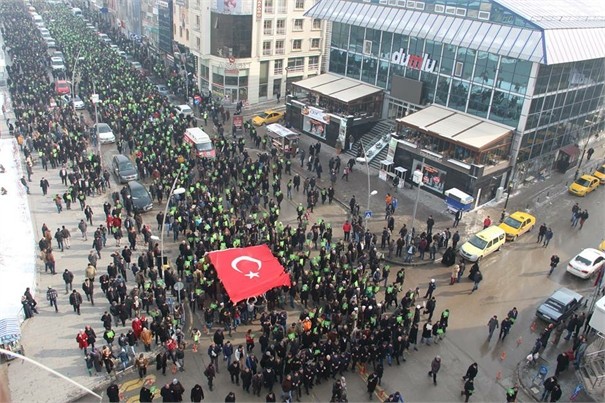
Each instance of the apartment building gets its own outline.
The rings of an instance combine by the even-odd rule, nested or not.
[[[189,37],[188,46],[192,54],[197,57],[197,78],[200,88],[211,90],[215,96],[223,96],[232,101],[240,100],[252,104],[275,97],[279,94],[284,96],[290,83],[320,74],[327,21],[305,17],[304,12],[315,4],[317,0],[188,0],[188,20],[182,24],[184,37]],[[174,37],[181,43],[187,42],[181,34],[180,21],[175,20],[175,28],[179,34]]]

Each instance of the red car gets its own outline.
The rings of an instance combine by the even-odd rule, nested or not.
[[[58,95],[63,95],[70,94],[70,87],[68,82],[64,80],[59,80],[55,82],[55,90]]]

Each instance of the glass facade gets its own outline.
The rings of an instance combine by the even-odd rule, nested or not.
[[[532,66],[531,62],[505,57],[492,53],[394,33],[382,32],[367,28],[353,26],[341,23],[333,23],[329,71],[339,74],[390,90],[393,75],[423,81],[422,106],[434,103],[514,127],[518,126],[530,76]],[[416,63],[411,62],[415,57]]]

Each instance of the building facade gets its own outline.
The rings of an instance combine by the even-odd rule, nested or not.
[[[319,74],[321,69],[323,40],[326,24],[318,19],[305,18],[304,12],[315,4],[315,0],[189,0],[189,51],[197,58],[197,78],[200,89],[212,91],[213,95],[225,98],[233,102],[240,100],[251,104],[285,95],[288,83]]]
[[[590,135],[604,129],[605,93],[605,9],[597,0],[434,0],[416,1],[394,0],[321,0],[304,15],[332,22],[328,71],[384,88],[387,93],[383,115],[395,119],[434,104],[515,128],[509,157],[519,180],[553,166],[560,149],[569,144],[583,144]]]

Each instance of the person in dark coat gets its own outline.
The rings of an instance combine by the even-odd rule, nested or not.
[[[471,395],[473,394],[474,390],[474,383],[473,379],[469,379],[465,382],[464,386],[464,390],[462,392],[461,390],[461,395],[465,395],[465,402],[468,402]]]
[[[554,387],[558,382],[557,378],[555,376],[551,376],[545,380],[543,384],[544,390],[542,395],[540,401],[547,401]]]
[[[106,390],[107,395],[110,402],[118,402],[120,401],[119,392],[119,386],[114,383],[112,383]]]
[[[557,357],[557,364],[555,372],[555,377],[558,377],[560,373],[564,371],[568,368],[570,360],[567,354],[568,353],[562,352],[564,353],[560,353]]]
[[[562,390],[559,384],[557,384],[559,383],[555,384],[551,392],[550,398],[550,402],[557,402],[562,396]]]
[[[179,402],[184,401],[182,397],[185,391],[184,387],[183,386],[178,380],[179,379],[174,378],[170,386],[170,389],[172,394],[173,402]]]
[[[478,364],[476,363],[474,363],[469,366],[465,375],[465,376],[462,377],[463,380],[475,380],[473,379],[477,376],[478,370]]]
[[[151,393],[150,389],[145,386],[143,386],[140,391],[139,400],[141,403],[148,402],[146,403],[152,402],[153,398],[153,394]]]
[[[157,354],[156,359],[156,369],[157,371],[162,370],[162,375],[166,375],[167,361],[167,356],[166,352],[162,352]]]
[[[369,396],[369,400],[372,400],[372,395],[373,395],[378,383],[379,378],[378,377],[376,373],[372,372],[368,378],[367,381],[367,391]]]
[[[226,396],[224,401],[227,402],[236,402],[236,397],[234,392],[229,392],[227,396]]]
[[[201,385],[197,384],[192,388],[190,398],[192,402],[201,402],[204,397],[204,393],[202,388]]]
[[[166,384],[161,388],[160,393],[163,402],[167,403],[174,402],[172,393],[171,386],[170,384]]]

